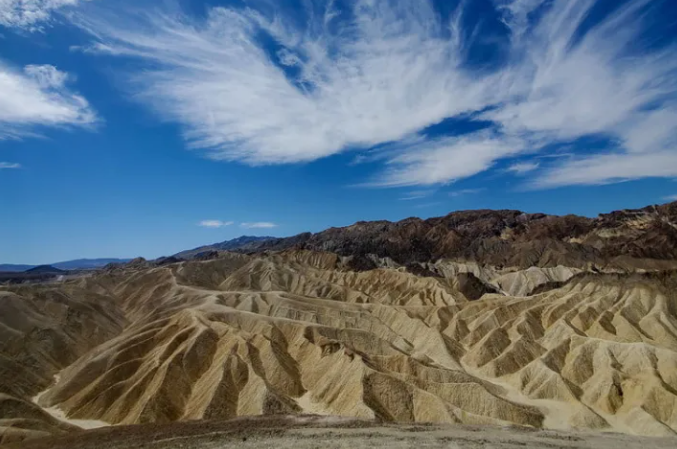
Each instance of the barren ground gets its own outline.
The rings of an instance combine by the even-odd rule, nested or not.
[[[273,448],[391,448],[493,448],[497,449],[530,447],[547,448],[592,448],[596,449],[669,448],[677,448],[677,438],[651,438],[612,433],[577,433],[541,430],[523,427],[493,427],[458,425],[448,426],[418,424],[414,425],[396,425],[341,418],[308,416],[291,416],[240,418],[228,421],[201,421],[185,422],[162,425],[143,425],[100,428],[57,438],[53,437],[5,446],[9,449],[122,449],[133,448],[160,449]]]

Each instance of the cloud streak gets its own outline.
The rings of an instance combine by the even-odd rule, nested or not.
[[[241,223],[241,227],[249,229],[270,229],[278,227],[278,225],[274,223],[270,222],[250,222],[252,223],[244,222],[246,223]]]
[[[21,165],[18,163],[0,162],[0,169],[17,169],[21,168]]]
[[[523,175],[527,173],[531,172],[537,169],[541,165],[537,162],[521,162],[519,163],[515,163],[509,166],[506,170],[507,172],[512,173],[518,175]]]
[[[204,220],[197,224],[202,227],[211,228],[220,228],[230,226],[234,224],[234,222],[232,221],[209,220]]]
[[[50,65],[28,65],[21,71],[12,68],[0,61],[0,140],[39,134],[42,127],[89,127],[97,122],[97,117],[85,98],[68,89],[69,76]]]
[[[555,144],[570,144],[588,136],[604,136],[611,144],[603,151],[583,148],[577,156],[549,161],[530,182],[537,188],[615,182],[619,180],[677,175],[675,160],[677,149],[677,92],[677,47],[673,44],[654,49],[640,46],[650,26],[650,0],[627,0],[591,27],[587,22],[597,1],[496,0],[496,13],[507,27],[505,61],[490,69],[468,63],[475,34],[461,7],[449,17],[442,17],[428,0],[357,0],[340,9],[333,3],[306,1],[305,23],[253,0],[247,9],[216,7],[209,9],[206,19],[196,19],[175,11],[146,11],[131,17],[92,7],[75,21],[95,38],[86,51],[135,58],[148,64],[144,71],[130,77],[134,96],[154,108],[164,118],[182,124],[188,144],[217,160],[237,161],[252,165],[307,162],[349,150],[357,151],[383,145],[381,172],[365,185],[384,187],[427,186],[446,184],[493,169],[498,161],[520,157],[519,174],[536,169],[528,158],[544,154]],[[489,129],[458,136],[427,137],[423,130],[448,118],[461,116],[490,123]]]
[[[398,199],[404,201],[409,201],[421,199],[426,198],[434,194],[436,190],[415,190],[407,193]]]
[[[449,196],[455,198],[467,195],[476,194],[480,193],[486,189],[481,188],[477,188],[475,189],[463,189],[455,191],[449,192]]]
[[[647,177],[663,177],[667,178],[677,176],[677,151],[661,151],[630,154],[617,153],[603,154],[575,159],[550,169],[542,176],[535,179],[533,186],[537,188],[554,187],[565,185],[585,185],[606,184],[631,180]]]

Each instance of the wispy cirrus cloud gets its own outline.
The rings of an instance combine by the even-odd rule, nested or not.
[[[677,194],[673,195],[665,196],[663,199],[667,201],[677,201]]]
[[[577,158],[551,168],[543,175],[535,179],[532,185],[537,188],[550,187],[555,187],[563,185],[583,185],[606,184],[647,177],[663,177],[668,178],[677,175],[677,151],[663,151],[659,152],[629,153],[618,153],[600,154]]]
[[[334,14],[323,14],[321,23],[310,23],[302,29],[294,27],[292,17],[268,15],[254,9],[212,8],[205,22],[161,11],[149,12],[132,20],[108,14],[82,16],[79,23],[99,39],[91,49],[139,58],[157,67],[133,79],[138,94],[161,114],[184,125],[186,137],[192,146],[206,149],[213,159],[236,160],[251,164],[269,164],[309,161],[341,152],[348,147],[366,147],[400,139],[446,117],[476,107],[476,87],[453,70],[441,76],[439,69],[452,68],[458,62],[457,49],[437,37],[447,26],[435,22],[435,11],[427,3],[395,2],[391,4],[358,0],[353,10]],[[282,48],[272,54],[259,40],[262,32]],[[298,73],[290,79],[288,72]]]
[[[494,132],[479,132],[458,137],[445,137],[434,139],[414,139],[389,147],[390,155],[385,164],[385,168],[370,185],[384,187],[419,186],[432,186],[447,183],[469,177],[490,169],[498,159],[525,152],[526,144],[523,140],[498,135]]]
[[[17,169],[21,168],[21,165],[18,163],[0,162],[0,169]]]
[[[11,138],[19,138],[30,135],[38,135],[43,127],[88,127],[97,122],[97,116],[84,97],[68,89],[69,75],[50,65],[28,65],[21,72],[0,61],[0,140]]]
[[[204,220],[198,223],[198,225],[202,227],[213,228],[220,228],[230,226],[234,224],[234,222],[232,221],[210,220]]]
[[[53,13],[63,8],[77,5],[80,0],[0,0],[0,25],[7,27],[25,29],[23,30],[34,31],[40,30],[43,24],[49,22]]]
[[[278,227],[278,225],[274,223],[270,222],[244,222],[246,223],[241,223],[241,227],[249,229],[270,229]]]
[[[210,228],[219,228],[231,226],[236,223],[233,221],[209,220],[204,220],[198,223],[199,226]],[[240,227],[250,229],[268,229],[277,227],[278,225],[274,223],[270,222],[244,222],[240,224]]]
[[[411,201],[426,198],[434,194],[436,190],[414,190],[408,192],[399,198],[402,201]]]
[[[486,189],[480,188],[475,188],[473,189],[463,189],[450,192],[449,191],[449,196],[455,198],[468,195],[476,194],[480,193]]]
[[[648,0],[625,0],[594,24],[588,23],[597,1],[495,0],[496,13],[507,26],[505,60],[489,68],[468,63],[477,24],[468,23],[462,1],[456,12],[445,18],[426,0],[357,0],[340,8],[332,2],[306,2],[305,22],[266,2],[251,1],[246,8],[211,7],[205,19],[186,16],[177,10],[147,11],[131,17],[93,7],[75,22],[95,37],[87,51],[136,58],[148,64],[143,73],[131,77],[133,93],[168,119],[183,125],[189,146],[204,149],[210,158],[257,165],[310,161],[349,150],[359,150],[387,144],[378,160],[384,167],[367,185],[385,187],[444,185],[492,169],[498,161],[519,156],[524,165],[556,144],[572,143],[587,136],[604,135],[611,143],[605,150],[584,149],[572,157],[553,160],[530,181],[534,187],[545,188],[576,184],[593,184],[648,177],[676,176],[677,130],[672,125],[677,117],[677,44],[645,45],[653,4]],[[458,136],[427,137],[422,131],[448,118],[462,116],[490,123],[489,129]]]
[[[539,168],[540,164],[537,162],[519,162],[521,163],[516,163],[509,166],[506,170],[507,172],[512,173],[518,175],[523,175],[527,173],[531,172]]]

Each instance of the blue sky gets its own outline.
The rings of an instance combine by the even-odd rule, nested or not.
[[[367,220],[439,216],[455,210],[485,208],[593,216],[601,212],[677,200],[677,3],[670,0],[481,0],[428,2],[423,0],[282,0],[215,1],[0,0],[0,263],[47,263],[83,257],[155,257],[245,234],[284,236]]]

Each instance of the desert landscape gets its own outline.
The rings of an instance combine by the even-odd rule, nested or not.
[[[677,448],[677,0],[0,0],[0,449],[120,449],[327,448],[618,449]]]
[[[0,442],[9,447],[94,447],[104,436],[108,447],[129,447],[131,435],[153,447],[225,447],[244,443],[261,447],[360,447],[350,435],[371,432],[381,446],[406,445],[412,437],[433,447],[457,439],[458,447],[507,447],[527,444],[546,448],[548,438],[557,440],[554,447],[604,447],[646,444],[635,436],[652,437],[653,446],[675,447],[677,437],[677,202],[638,210],[616,212],[593,219],[504,211],[457,212],[438,219],[363,223],[311,235],[252,241],[226,251],[210,247],[154,261],[140,259],[45,282],[8,283],[0,288]],[[176,445],[182,431],[191,436],[188,446]]]

